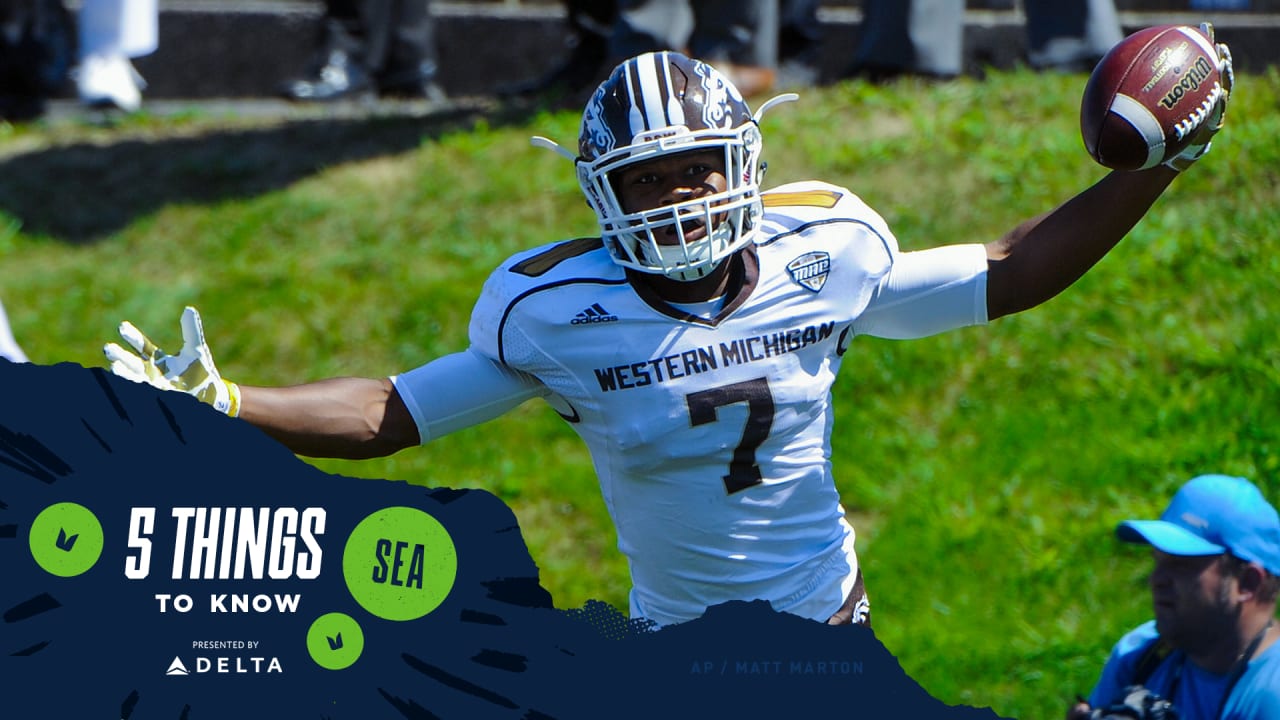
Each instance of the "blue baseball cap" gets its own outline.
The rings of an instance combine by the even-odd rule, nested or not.
[[[1181,556],[1208,556],[1228,552],[1243,560],[1260,564],[1270,573],[1280,576],[1280,516],[1255,485],[1244,478],[1209,473],[1191,479],[1177,492],[1159,520],[1131,520],[1120,523],[1115,530],[1119,538],[1127,542],[1146,543],[1167,554]]]

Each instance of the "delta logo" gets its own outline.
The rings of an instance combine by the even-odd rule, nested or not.
[[[282,665],[277,657],[229,657],[225,656],[213,657],[198,656],[194,658],[194,670],[189,669],[180,656],[175,656],[165,672],[165,676],[187,676],[193,674],[261,674],[283,673]]]

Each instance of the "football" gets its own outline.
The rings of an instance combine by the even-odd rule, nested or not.
[[[1223,91],[1217,59],[1218,54],[1210,38],[1196,27],[1169,24],[1145,28],[1126,37],[1104,56],[1091,73],[1082,98],[1080,115],[1081,131],[1087,151],[1100,165],[1117,170],[1135,170],[1153,167],[1175,156],[1185,148]]]

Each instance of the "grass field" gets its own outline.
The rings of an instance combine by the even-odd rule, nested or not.
[[[1280,73],[1241,76],[1226,131],[1207,159],[1178,181],[1128,239],[1077,285],[1040,308],[993,324],[908,343],[863,339],[849,352],[836,393],[835,469],[869,584],[878,636],[927,690],[948,703],[992,706],[1001,716],[1059,718],[1070,698],[1089,689],[1113,640],[1149,613],[1146,553],[1113,540],[1112,528],[1122,518],[1157,515],[1177,485],[1200,472],[1226,472],[1255,478],[1273,501],[1280,500],[1280,346]],[[164,347],[179,344],[178,316],[184,303],[200,307],[215,356],[227,377],[251,384],[291,383],[333,375],[385,375],[465,346],[468,312],[489,269],[514,250],[594,230],[567,162],[527,142],[532,133],[572,141],[575,114],[474,111],[439,117],[307,118],[281,122],[204,115],[140,116],[108,127],[71,121],[0,127],[0,292],[20,342],[36,362],[103,366],[100,349],[122,319],[132,319]],[[767,185],[813,177],[848,185],[885,216],[905,249],[993,239],[1021,219],[1050,208],[1103,175],[1082,150],[1076,111],[1085,77],[1020,71],[940,84],[842,85],[807,91],[766,118]],[[625,609],[628,579],[585,452],[576,437],[547,407],[532,402],[502,419],[381,461],[313,463],[335,474],[492,490],[512,507],[557,607],[577,607],[593,597]]]

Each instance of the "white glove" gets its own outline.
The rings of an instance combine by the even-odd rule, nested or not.
[[[1180,154],[1162,163],[1167,167],[1179,172],[1188,168],[1197,160],[1209,152],[1212,137],[1223,128],[1225,111],[1234,83],[1232,59],[1228,46],[1223,43],[1214,44],[1214,29],[1211,23],[1203,23],[1199,26],[1218,53],[1217,66],[1221,79],[1222,93],[1194,132],[1193,140]]]
[[[185,392],[232,417],[238,416],[241,394],[237,385],[221,378],[205,340],[200,315],[194,307],[189,306],[184,309],[181,321],[184,346],[177,355],[167,355],[129,321],[122,322],[119,327],[120,336],[134,349],[133,353],[116,343],[109,343],[104,346],[104,354],[111,363],[110,368],[115,375],[137,382],[149,384],[160,389]]]

